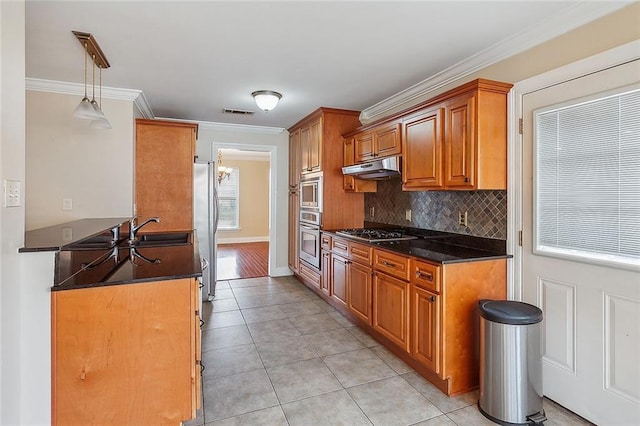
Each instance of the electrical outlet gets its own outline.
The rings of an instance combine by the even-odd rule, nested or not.
[[[62,210],[67,211],[68,211],[72,210],[73,206],[72,203],[72,199],[68,198],[63,198],[62,203]]]
[[[19,207],[21,199],[21,181],[5,180],[4,183],[4,207]]]
[[[468,226],[468,214],[465,210],[465,212],[459,212],[459,225],[464,226]]]
[[[405,217],[406,221],[411,222],[411,209],[406,209],[405,213]]]
[[[375,215],[375,207],[373,206],[371,206],[369,210],[369,215],[372,219]]]

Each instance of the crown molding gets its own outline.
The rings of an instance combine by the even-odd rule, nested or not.
[[[241,132],[264,134],[279,134],[285,131],[285,128],[277,127],[261,126],[238,124],[214,122],[201,121],[197,121],[200,130],[226,131]]]
[[[134,103],[144,118],[152,119],[154,116],[151,108],[144,94],[141,90],[131,89],[117,88],[102,86],[102,97],[106,99],[121,100],[129,101]],[[27,90],[83,96],[85,88],[84,84],[32,78],[25,78],[25,89]]]
[[[583,1],[566,9],[533,28],[529,28],[501,41],[442,71],[363,110],[360,115],[360,121],[365,124],[382,118],[390,112],[406,108],[444,87],[456,82],[473,73],[531,48],[626,6],[634,2],[625,0],[618,2]]]

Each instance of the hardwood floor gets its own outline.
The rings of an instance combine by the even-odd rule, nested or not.
[[[217,281],[242,278],[263,277],[268,275],[268,262],[269,242],[257,242],[255,243],[229,244],[218,245],[217,250]]]

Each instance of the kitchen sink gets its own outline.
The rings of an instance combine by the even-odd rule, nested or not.
[[[138,235],[136,240],[132,243],[130,245],[137,247],[153,247],[166,246],[185,245],[191,243],[191,232],[168,232],[166,233],[150,233]]]
[[[66,249],[73,250],[77,250],[102,249],[108,249],[114,247],[119,241],[113,239],[113,236],[109,235],[102,234],[100,235],[94,236],[71,244],[64,247]]]

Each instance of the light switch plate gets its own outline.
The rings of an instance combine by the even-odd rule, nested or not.
[[[62,210],[64,211],[68,211],[72,210],[73,206],[72,199],[70,198],[63,198],[62,203]]]
[[[406,209],[405,213],[405,217],[406,221],[411,222],[411,213],[412,215],[411,209]]]
[[[21,182],[12,180],[4,180],[4,207],[19,207],[21,198]]]

